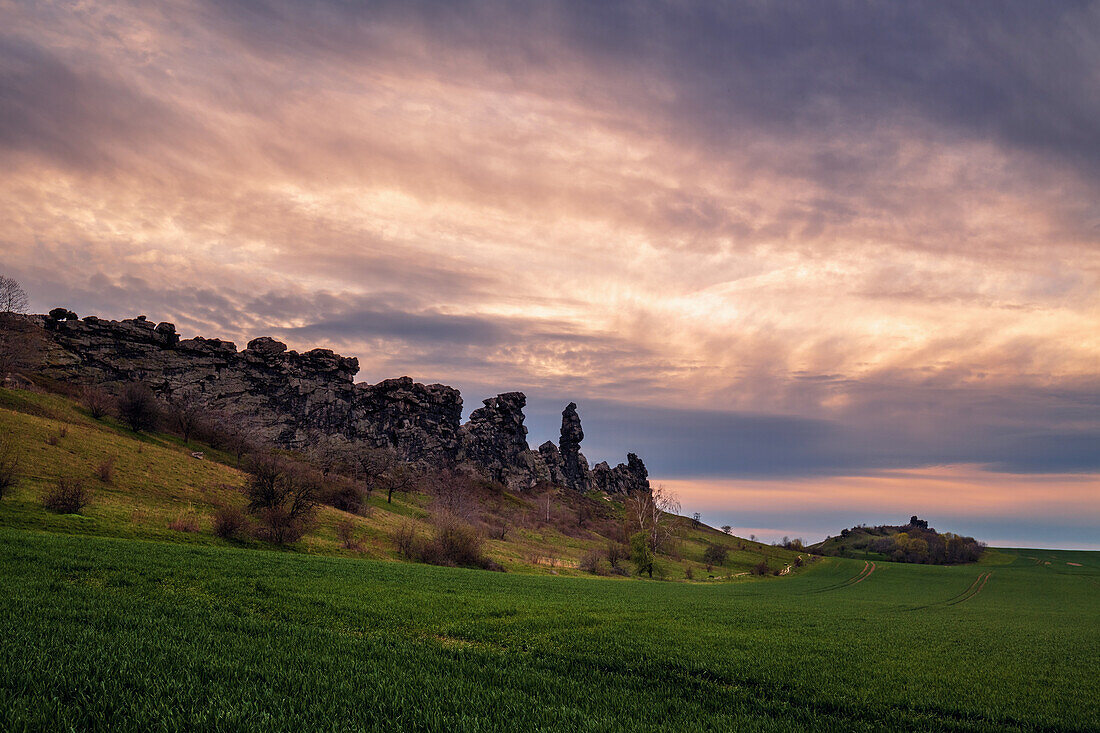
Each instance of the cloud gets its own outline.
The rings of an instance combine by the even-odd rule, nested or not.
[[[581,401],[593,456],[615,458],[634,448],[668,476],[838,476],[953,462],[1030,475],[1094,470],[1100,311],[1100,172],[1094,75],[1100,14],[1092,3],[1039,8],[1026,3],[881,5],[549,2],[533,7],[497,2],[179,2],[6,5],[0,47],[0,263],[25,284],[36,308],[174,320],[183,332],[245,341],[259,335],[281,336],[295,348],[329,346],[359,358],[367,382],[403,373],[462,386],[469,403],[506,389],[524,389],[532,397],[532,432],[556,438],[556,414],[569,399]]]

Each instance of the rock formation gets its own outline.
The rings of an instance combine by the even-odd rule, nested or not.
[[[583,492],[588,490],[589,467],[586,459],[580,452],[580,444],[584,436],[576,404],[571,402],[562,413],[562,418],[559,447],[561,456],[564,485],[569,488]]]
[[[628,453],[628,459],[626,464],[621,463],[612,469],[606,462],[600,462],[593,468],[590,477],[593,488],[608,494],[628,494],[637,491],[649,491],[648,471],[642,461],[635,453]]]
[[[171,323],[155,324],[144,316],[115,322],[91,316],[79,319],[75,313],[59,307],[48,316],[28,316],[24,320],[43,331],[42,373],[61,382],[115,386],[139,380],[163,397],[194,399],[207,409],[246,418],[266,438],[285,447],[303,447],[315,433],[334,435],[375,447],[392,447],[402,459],[437,466],[466,462],[514,490],[526,490],[545,483],[584,492],[594,487],[612,494],[649,490],[646,468],[634,454],[614,469],[602,462],[591,472],[579,446],[584,436],[575,402],[563,411],[560,448],[548,440],[536,451],[529,448],[523,410],[527,399],[522,392],[507,392],[488,399],[461,425],[462,398],[458,390],[441,384],[424,385],[405,377],[369,384],[355,384],[358,361],[321,348],[299,353],[270,337],[253,338],[242,352],[232,342],[199,337],[182,341]]]
[[[527,429],[524,423],[523,409],[526,404],[526,396],[520,392],[510,392],[483,400],[484,406],[473,411],[467,424],[460,429],[459,459],[467,461],[479,466],[492,478],[512,488],[527,488],[524,484],[532,485],[537,481],[535,474],[537,468],[526,439]]]

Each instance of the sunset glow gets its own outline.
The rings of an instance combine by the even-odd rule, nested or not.
[[[36,313],[61,305],[85,314],[173,321],[182,333],[235,340],[271,334],[300,349],[325,346],[361,360],[361,382],[403,375],[460,387],[468,410],[498,391],[527,392],[531,445],[555,437],[564,403],[578,402],[591,463],[639,452],[654,478],[677,491],[684,511],[773,540],[784,534],[814,540],[847,526],[927,516],[935,527],[1002,544],[1100,548],[1100,114],[1096,85],[1100,8],[1070,5],[980,19],[986,33],[951,33],[980,21],[945,4],[915,14],[890,6],[787,18],[780,4],[690,11],[674,5],[551,2],[531,8],[495,3],[27,3],[0,0],[0,270],[23,283]]]

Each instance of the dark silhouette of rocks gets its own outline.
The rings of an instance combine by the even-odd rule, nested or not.
[[[580,444],[584,436],[576,403],[570,402],[563,412],[562,417],[559,446],[562,462],[562,471],[564,478],[564,484],[569,488],[580,491],[588,491],[589,466],[586,459],[580,452]]]
[[[547,484],[584,492],[594,488],[611,494],[649,490],[648,474],[640,459],[629,453],[628,462],[610,469],[604,462],[591,471],[580,447],[584,434],[575,402],[563,411],[560,448],[550,441],[531,451],[524,422],[525,394],[511,391],[489,398],[461,424],[463,399],[457,389],[441,384],[424,385],[406,376],[373,384],[354,384],[359,361],[321,348],[299,353],[270,337],[255,338],[240,352],[233,342],[199,337],[182,341],[172,323],[155,324],[144,316],[114,322],[92,316],[79,319],[68,309],[55,309],[50,316],[19,316],[44,331],[42,370],[47,376],[70,383],[100,385],[118,390],[126,383],[141,382],[165,400],[179,393],[200,401],[208,410],[245,417],[265,438],[285,447],[302,447],[317,433],[335,435],[373,447],[394,449],[400,459],[436,467],[467,463],[514,490],[524,490]]]

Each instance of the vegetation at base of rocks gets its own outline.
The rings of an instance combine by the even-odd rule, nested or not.
[[[229,441],[236,424],[242,425],[239,435],[249,435],[248,417],[209,414],[187,443],[166,420],[156,429],[134,433],[111,409],[97,420],[86,405],[84,390],[46,381],[32,389],[0,389],[0,432],[11,445],[10,460],[17,464],[17,480],[0,494],[0,526],[198,544],[227,544],[260,549],[274,544],[294,551],[404,560],[394,540],[398,528],[406,521],[423,540],[433,536],[438,519],[446,514],[469,526],[480,540],[482,560],[454,560],[455,552],[434,552],[411,557],[537,574],[639,576],[630,558],[629,537],[642,529],[639,518],[658,517],[657,527],[646,525],[647,537],[658,540],[652,578],[683,582],[690,567],[695,581],[744,580],[750,567],[767,554],[770,570],[782,569],[795,555],[722,533],[686,517],[657,513],[646,503],[631,507],[595,492],[588,494],[545,486],[530,492],[514,492],[458,466],[438,471],[415,470],[416,480],[402,491],[391,482],[390,469],[399,464],[392,452],[341,444],[339,460],[319,461],[316,451],[265,451],[255,440]],[[258,455],[277,459],[289,476],[311,475],[313,512],[282,512],[262,502],[249,511],[250,466]],[[53,513],[42,506],[40,497],[60,478],[80,479],[95,490],[95,499],[79,516]],[[703,553],[715,542],[728,547],[727,562],[708,566]],[[279,505],[294,503],[284,496]]]
[[[839,537],[831,537],[811,549],[823,555],[845,557],[863,557],[888,560],[896,562],[944,565],[976,562],[981,558],[986,545],[972,537],[962,536],[948,532],[940,533],[928,526],[928,522],[913,515],[907,524],[896,526],[889,525],[871,526],[859,525],[842,531]]]
[[[122,389],[116,401],[116,409],[120,418],[124,422],[135,432],[151,430],[157,427],[162,415],[162,411],[154,394],[147,386],[138,382],[132,382],[126,384]]]

